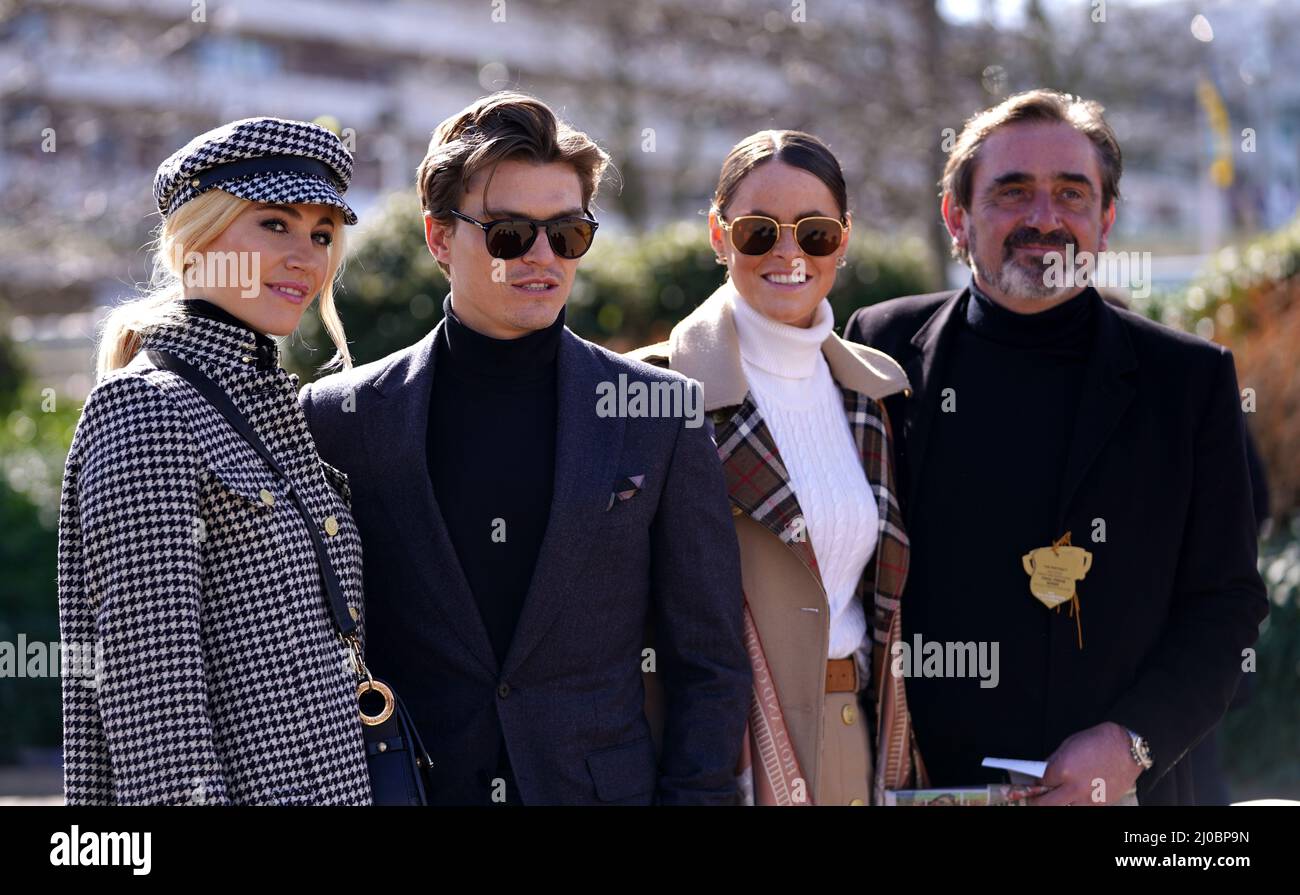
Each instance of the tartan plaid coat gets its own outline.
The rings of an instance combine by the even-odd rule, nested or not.
[[[741,365],[739,343],[729,300],[741,300],[729,281],[675,327],[668,340],[633,352],[636,358],[675,370],[702,384],[706,411],[712,420],[742,551],[747,609],[768,667],[762,675],[757,668],[754,701],[760,700],[760,682],[770,671],[798,766],[811,794],[817,791],[829,632],[827,602],[812,544],[802,524],[802,512],[778,447],[750,392]],[[903,679],[886,674],[890,645],[901,637],[900,600],[907,574],[909,547],[896,495],[891,456],[892,433],[882,398],[909,390],[906,375],[894,360],[878,350],[844,341],[832,333],[822,347],[833,377],[843,393],[845,412],[881,517],[878,545],[856,589],[871,625],[871,638],[857,656],[859,669],[871,675],[876,721],[875,794],[914,783],[919,763],[907,710]],[[790,569],[789,556],[794,556],[802,570],[773,581],[773,568]],[[798,611],[803,607],[819,607],[816,613]]]

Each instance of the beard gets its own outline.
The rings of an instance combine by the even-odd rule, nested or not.
[[[1064,255],[1066,248],[1073,240],[1069,234],[1060,230],[1045,234],[1025,228],[1014,231],[1006,238],[1003,247],[1001,264],[995,269],[984,264],[979,258],[976,229],[972,227],[968,239],[970,256],[975,270],[981,280],[995,287],[1003,294],[1014,299],[1030,301],[1046,301],[1061,297],[1077,288],[1064,285],[1049,285],[1047,281],[1048,264],[1045,257],[1017,259],[1014,249],[1023,244],[1049,245]]]

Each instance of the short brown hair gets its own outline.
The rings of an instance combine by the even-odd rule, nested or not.
[[[941,182],[943,193],[952,195],[963,209],[970,210],[974,170],[982,146],[992,133],[1003,126],[1020,123],[1067,123],[1091,141],[1096,149],[1101,173],[1102,208],[1104,212],[1120,197],[1118,185],[1122,172],[1122,154],[1116,135],[1103,116],[1103,107],[1098,103],[1048,89],[1036,89],[1011,96],[998,105],[982,111],[968,119],[948,156]],[[954,254],[964,261],[968,260],[967,251],[954,249]]]
[[[537,163],[562,162],[573,166],[580,180],[583,210],[588,212],[611,158],[586,134],[559,120],[545,102],[519,92],[501,91],[480,99],[443,121],[433,132],[427,152],[418,169],[417,184],[423,210],[445,225],[457,220],[449,212],[458,208],[471,177],[508,159],[524,159]]]
[[[839,208],[839,218],[844,221],[847,214],[847,191],[844,176],[839,162],[826,144],[811,134],[795,130],[766,130],[754,133],[735,145],[724,160],[712,202],[713,209],[721,218],[743,179],[755,168],[772,160],[776,160],[812,174],[822,181],[831,192]]]

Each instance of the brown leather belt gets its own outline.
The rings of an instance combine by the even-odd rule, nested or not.
[[[856,663],[853,657],[828,660],[826,670],[826,693],[857,692],[858,687]]]

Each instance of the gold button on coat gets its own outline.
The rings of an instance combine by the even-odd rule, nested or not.
[[[327,534],[332,537],[336,535],[339,529],[339,526],[337,520],[334,516],[328,516],[324,522],[324,528]]]
[[[263,488],[260,492],[260,498],[265,505],[269,507],[273,506],[275,502],[275,496],[267,489]]]
[[[866,803],[860,798],[855,798],[848,804],[851,806],[862,806]]]
[[[353,621],[359,621],[360,615],[359,610],[355,607],[349,607],[349,613]]]
[[[854,725],[856,718],[856,711],[852,705],[846,705],[842,707],[841,715],[843,722],[847,725]]]

